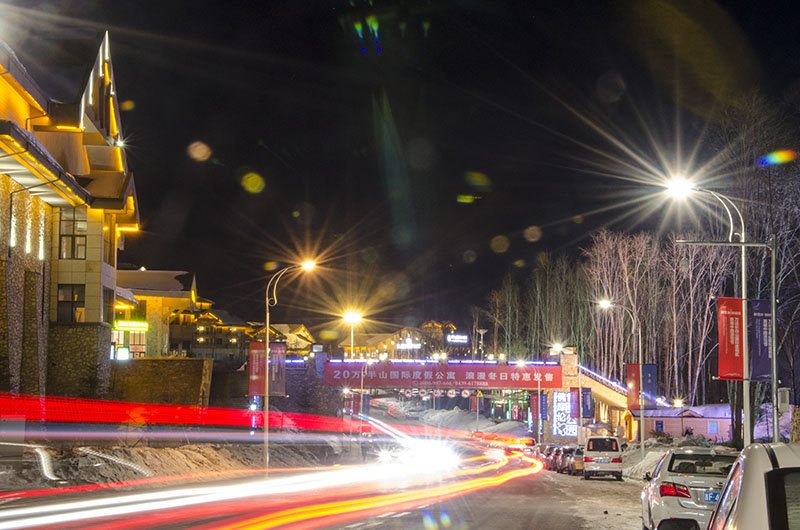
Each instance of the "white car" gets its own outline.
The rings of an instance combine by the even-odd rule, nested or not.
[[[592,436],[587,439],[584,451],[584,468],[583,475],[586,480],[594,476],[610,475],[621,481],[622,479],[622,450],[621,445],[618,439],[614,437],[602,436]]]
[[[709,530],[746,529],[786,530],[800,528],[800,444],[771,443],[767,444],[756,443],[750,445],[741,453],[728,477],[720,498],[708,527]]]
[[[727,476],[737,458],[737,454],[733,452],[719,452],[712,449],[695,447],[671,449],[663,456],[652,473],[645,473],[643,478],[647,483],[641,492],[643,528],[649,530],[686,529],[696,530],[705,529],[720,495]]]

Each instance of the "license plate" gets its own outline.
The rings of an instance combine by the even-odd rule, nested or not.
[[[718,500],[719,496],[719,492],[708,491],[704,491],[703,498],[704,502],[711,503],[716,503]]]
[[[597,458],[594,460],[598,463],[608,463],[609,460],[606,458]]]

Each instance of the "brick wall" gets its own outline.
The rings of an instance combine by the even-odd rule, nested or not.
[[[211,374],[213,360],[207,359],[174,357],[170,358],[142,358],[125,361],[114,361],[111,366],[110,390],[109,395],[110,399],[136,402],[207,406],[210,398]]]

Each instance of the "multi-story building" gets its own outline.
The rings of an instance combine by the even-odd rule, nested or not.
[[[138,230],[138,207],[133,177],[127,163],[108,33],[40,35],[33,32],[13,43],[20,55],[4,44],[0,48],[0,246],[0,390],[79,396],[102,396],[108,387],[109,363],[115,300],[117,250],[123,247],[125,232]]]

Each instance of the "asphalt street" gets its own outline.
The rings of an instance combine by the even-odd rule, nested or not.
[[[582,529],[641,530],[639,493],[642,485],[627,479],[621,483],[611,479],[594,479],[589,481],[548,471],[543,471],[536,475],[513,480],[500,486],[407,512],[390,513],[377,517],[344,525],[338,528],[356,529],[360,528],[419,529],[430,530],[436,528],[573,530]]]

